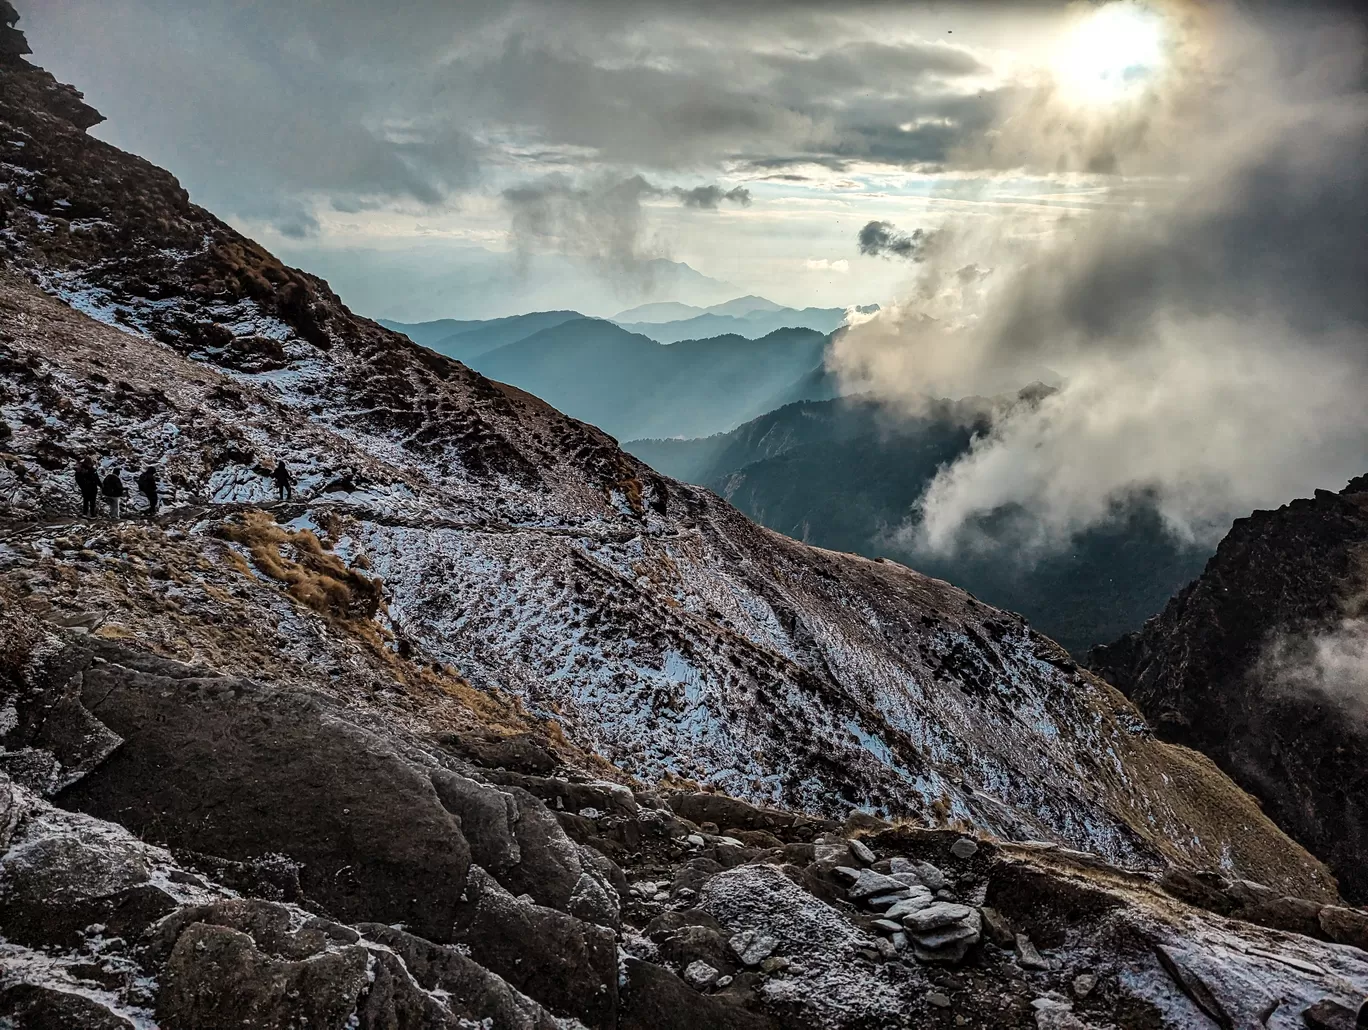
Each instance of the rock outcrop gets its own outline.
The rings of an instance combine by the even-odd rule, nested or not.
[[[1137,702],[1163,737],[1204,752],[1257,798],[1278,824],[1332,866],[1349,896],[1368,899],[1368,720],[1362,663],[1368,628],[1368,477],[1359,477],[1338,495],[1327,491],[1237,521],[1202,574],[1139,631],[1091,653],[1090,664]]]

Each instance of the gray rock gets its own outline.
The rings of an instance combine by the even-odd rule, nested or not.
[[[1015,947],[1015,933],[1009,920],[995,908],[984,906],[979,909],[984,931],[991,942],[1001,948],[1007,949]]]
[[[873,920],[872,926],[882,933],[890,935],[901,931],[903,928],[901,924],[895,921],[884,918]]]
[[[777,938],[757,930],[746,930],[732,937],[729,944],[744,966],[757,966],[774,952],[780,943]]]
[[[870,907],[876,909],[885,909],[896,903],[912,896],[910,888],[892,893],[877,895],[866,900],[866,904]]]
[[[345,921],[401,922],[431,941],[448,941],[471,857],[456,819],[443,807],[426,772],[397,754],[389,742],[351,722],[325,702],[301,691],[275,689],[104,645],[106,659],[84,670],[81,703],[126,742],[62,794],[62,805],[115,821],[156,843],[246,862],[268,854],[283,854],[300,864],[300,883],[308,896]]]
[[[936,866],[929,862],[916,862],[915,871],[921,883],[933,891],[945,888],[948,882],[944,873]]]
[[[913,935],[923,933],[966,920],[972,915],[976,915],[976,911],[966,906],[944,902],[937,902],[917,911],[909,913],[903,917],[903,924]]]
[[[933,991],[925,995],[925,999],[927,1003],[935,1007],[944,1009],[951,1007],[951,999],[943,993]]]
[[[611,930],[576,918],[558,910],[519,901],[479,867],[472,866],[466,892],[467,897],[450,932],[454,940],[469,947],[472,958],[557,1015],[574,1016],[592,1028],[613,1028],[617,1004],[618,962],[616,938]]]
[[[1070,985],[1075,996],[1081,999],[1086,999],[1095,989],[1097,985],[1097,976],[1090,973],[1083,973],[1075,976]]]
[[[1048,964],[1038,951],[1028,935],[1021,933],[1016,933],[1014,942],[1017,964],[1025,969],[1040,970],[1045,970],[1049,968]]]
[[[900,920],[905,916],[925,909],[932,905],[933,901],[930,892],[923,889],[921,893],[913,893],[906,898],[896,903],[884,912],[884,918],[892,920]]]
[[[962,860],[971,858],[976,854],[979,849],[978,843],[971,838],[965,837],[956,841],[952,846],[950,850],[953,856]]]
[[[868,869],[860,870],[855,881],[847,890],[848,897],[853,901],[860,901],[884,894],[895,894],[904,889],[904,885],[886,875]]]
[[[849,849],[855,858],[866,865],[871,865],[876,861],[876,857],[874,853],[868,846],[858,839],[853,839],[848,842]]]
[[[1318,923],[1323,933],[1335,942],[1352,946],[1368,952],[1368,913],[1339,906],[1325,906],[1319,910]]]
[[[158,1023],[171,1026],[200,1027],[252,1026],[257,1027],[284,1027],[292,1025],[342,1027],[355,1009],[368,980],[369,955],[365,948],[353,944],[289,960],[259,949],[252,935],[228,927],[195,922],[179,934],[160,979],[156,1010]]]
[[[437,945],[392,927],[376,924],[362,924],[358,928],[366,938],[386,947],[403,963],[395,970],[378,961],[374,969],[377,978],[367,995],[366,1006],[362,1013],[375,1028],[403,1024],[401,1013],[413,1010],[413,982],[430,994],[438,991],[446,998],[446,1009],[459,1018],[475,1022],[489,1021],[493,1026],[515,1030],[555,1030],[558,1022],[543,1008],[455,948]],[[380,952],[376,959],[389,958]],[[381,983],[386,973],[390,982]],[[361,1026],[369,1025],[364,1017]]]
[[[719,970],[705,962],[701,960],[695,960],[686,967],[683,974],[684,981],[696,989],[701,990],[711,985],[718,979]]]
[[[41,1030],[133,1030],[134,1024],[126,1018],[111,1011],[99,1002],[75,993],[27,983],[19,983],[0,990],[0,1025]]]

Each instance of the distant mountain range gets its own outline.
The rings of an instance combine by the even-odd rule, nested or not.
[[[849,311],[845,308],[789,308],[756,296],[745,296],[705,308],[678,302],[649,303],[621,312],[611,320],[631,332],[665,344],[730,335],[756,340],[783,328],[805,328],[828,334],[846,323]],[[418,343],[463,361],[573,318],[591,317],[574,310],[552,310],[487,320],[443,319],[429,322],[407,323],[378,318],[381,325],[404,333]],[[864,314],[877,309],[877,304],[854,309]]]
[[[571,319],[466,360],[483,374],[534,393],[571,415],[590,422],[619,438],[650,436],[700,436],[731,428],[772,408],[799,388],[799,384],[821,365],[829,336],[810,329],[780,329],[756,341],[733,335],[664,345],[605,320]]]
[[[1000,546],[949,556],[927,553],[899,534],[937,470],[966,451],[974,434],[988,427],[998,403],[984,398],[934,402],[922,418],[895,415],[867,397],[793,403],[751,421],[728,433],[695,440],[634,440],[624,446],[660,472],[713,489],[757,522],[808,543],[874,557],[886,556],[969,589],[990,604],[1021,612],[1075,653],[1134,628],[1201,570],[1210,550],[1180,544],[1165,532],[1153,509],[1141,502],[1119,509],[1111,523],[1075,537],[1070,548],[1029,563],[1019,560],[1012,543],[1013,512],[1003,511],[976,527]],[[819,375],[808,382],[809,389],[826,380]]]

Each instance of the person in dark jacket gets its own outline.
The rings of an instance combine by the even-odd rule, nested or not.
[[[101,491],[108,506],[110,517],[115,520],[119,520],[122,499],[126,493],[119,469],[113,469],[104,479],[101,484]]]
[[[82,516],[94,517],[98,515],[97,502],[100,490],[100,476],[92,458],[86,457],[79,462],[75,471],[75,480],[82,498]]]
[[[290,472],[283,460],[277,460],[273,474],[273,479],[277,489],[279,501],[291,499],[294,482]]]
[[[159,485],[156,467],[149,466],[138,477],[137,484],[148,504],[147,513],[150,517],[154,517],[158,514],[159,496]]]

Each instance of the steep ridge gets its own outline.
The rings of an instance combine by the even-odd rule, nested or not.
[[[1368,699],[1362,664],[1368,633],[1368,477],[1359,477],[1338,494],[1326,492],[1238,520],[1202,573],[1139,631],[1091,652],[1088,662],[1145,710],[1162,736],[1203,751],[1262,802],[1279,824],[1333,867],[1347,893],[1361,900],[1368,896]]]
[[[286,458],[308,503],[283,511],[294,528],[323,531],[341,563],[361,562],[384,583],[384,629],[485,691],[505,691],[558,720],[577,743],[650,779],[669,772],[715,783],[738,794],[827,813],[858,805],[937,822],[956,820],[1008,837],[1050,838],[1142,867],[1170,860],[1218,867],[1311,895],[1331,889],[1322,868],[1293,845],[1202,757],[1155,740],[1128,702],[1015,617],[991,609],[952,587],[898,566],[806,547],[755,526],[711,494],[664,480],[593,429],[352,315],[322,282],[289,268],[194,205],[170,175],[85,135],[97,117],[73,91],[25,65],[5,66],[3,80],[6,261],[72,309],[8,278],[0,318],[7,372],[5,418],[14,427],[6,488],[29,549],[6,566],[30,590],[77,598],[168,657],[179,647],[174,613],[147,607],[138,582],[108,575],[100,565],[56,560],[55,540],[73,529],[45,521],[72,508],[67,476],[76,453],[101,453],[109,464],[161,464],[175,510],[148,532],[202,541],[238,535],[241,562],[308,594],[306,577],[255,552],[250,531],[233,528],[233,506],[269,498],[261,462]],[[222,655],[222,669],[250,671],[256,654]],[[279,638],[267,650],[304,646]]]
[[[12,141],[0,168],[5,264],[0,281],[0,1023],[21,1028],[420,1030],[686,1030],[891,1030],[909,1025],[1054,1027],[1353,1026],[1368,985],[1368,914],[1340,906],[1327,876],[1200,756],[1153,741],[1132,707],[1019,623],[909,570],[802,547],[753,526],[713,496],[659,478],[591,428],[351,315],[320,281],[280,264],[187,201],[170,176],[83,135],[97,115],[43,73],[0,60],[0,140]],[[156,461],[168,492],[158,518],[76,519],[71,496],[71,459],[86,453],[131,470]],[[703,777],[813,810],[760,809],[668,775],[689,762]],[[296,473],[300,498],[268,505],[270,463],[283,456]],[[914,812],[941,829],[886,823],[851,803]],[[1045,842],[993,840],[1035,829],[1102,855]],[[899,730],[917,720],[936,736],[928,745]],[[1008,774],[998,798],[980,789],[993,770]],[[604,741],[617,767],[587,748]]]
[[[377,320],[381,325],[405,335],[415,342],[446,356],[465,362],[496,349],[526,338],[544,329],[585,317],[575,311],[546,311],[482,321],[460,322],[448,319],[416,324],[408,324]]]

